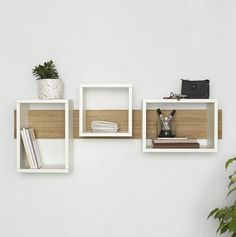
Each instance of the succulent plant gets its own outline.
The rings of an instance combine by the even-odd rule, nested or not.
[[[47,62],[46,63],[45,61],[43,65],[40,64],[33,69],[32,68],[33,74],[36,78],[36,80],[43,79],[58,79],[59,77],[58,73],[54,64],[52,60],[51,60]]]

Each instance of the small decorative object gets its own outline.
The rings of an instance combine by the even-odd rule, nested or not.
[[[162,112],[159,107],[157,110],[158,118],[159,118],[157,124],[157,136],[160,137],[166,137],[168,138],[175,137],[175,125],[174,116],[176,112],[176,110],[174,110],[170,113],[168,117],[165,117],[162,113]]]
[[[194,81],[186,80],[182,79],[182,83],[181,94],[186,95],[187,95],[186,99],[209,99],[209,80],[198,80]]]
[[[231,205],[227,207],[220,208],[216,208],[210,212],[208,218],[213,217],[213,218],[218,220],[219,222],[219,226],[217,230],[217,233],[224,234],[222,233],[226,233],[230,234],[226,236],[235,237],[236,235],[236,201],[233,201],[235,202]],[[236,171],[234,171],[229,177],[230,182],[228,186],[229,191],[227,197],[233,192],[236,191],[235,182],[236,184]],[[233,158],[228,160],[225,164],[225,168],[227,169],[230,164],[236,160],[236,157]]]
[[[163,97],[163,99],[177,99],[179,101],[181,99],[183,99],[187,97],[187,95],[177,94],[176,94],[172,92],[171,91],[170,96],[166,97]]]
[[[92,121],[91,123],[91,127],[93,132],[98,132],[113,133],[117,132],[119,129],[118,124],[113,122],[103,121]]]
[[[32,70],[34,75],[38,81],[38,91],[39,99],[47,100],[47,99],[51,100],[56,99],[62,99],[63,97],[63,84],[62,80],[59,79],[59,76],[54,64],[52,60],[51,60],[47,62],[46,62],[42,65],[35,66],[34,70],[33,68]]]

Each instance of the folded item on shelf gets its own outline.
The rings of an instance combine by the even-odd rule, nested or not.
[[[188,149],[186,148],[190,149],[193,149],[200,148],[200,144],[197,142],[195,143],[165,143],[153,144],[153,148],[164,149]]]
[[[114,122],[102,121],[92,121],[91,124],[91,128],[93,132],[99,132],[114,133],[118,131],[119,129],[118,124]]]
[[[152,141],[153,144],[158,144],[173,143],[196,143],[197,141],[198,140],[194,138],[182,137],[166,138],[161,138],[157,137],[159,138],[153,138]]]

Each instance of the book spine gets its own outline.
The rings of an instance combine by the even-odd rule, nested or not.
[[[42,163],[40,154],[39,149],[36,138],[35,137],[34,129],[30,128],[29,127],[29,132],[32,142],[34,152],[35,158],[37,162],[38,166],[38,168],[41,168],[42,167]]]
[[[169,139],[171,138],[166,139],[168,138],[163,139],[157,138],[159,139],[152,139],[152,143],[155,144],[163,144],[178,143],[188,143],[186,144],[193,143],[198,143],[197,140],[198,139],[190,139],[188,138],[184,139],[180,138],[182,139],[177,138]]]
[[[30,151],[27,140],[26,135],[24,132],[24,130],[21,130],[21,135],[25,151],[28,162],[31,169],[35,168],[34,167],[33,162],[31,158]]]
[[[167,141],[162,140],[160,141],[152,141],[153,144],[184,144],[197,143],[197,140],[191,140],[179,141],[177,140],[173,141],[165,140]]]
[[[29,146],[30,152],[32,159],[34,167],[35,168],[37,169],[38,167],[37,161],[35,155],[33,147],[33,144],[30,136],[29,129],[25,129],[25,131],[27,139]]]
[[[173,149],[190,148],[188,149],[194,148],[192,149],[196,148],[200,148],[200,147],[199,143],[187,143],[189,144],[185,143],[178,144],[176,143],[172,143],[170,144],[157,144],[153,145],[153,148],[160,148]]]

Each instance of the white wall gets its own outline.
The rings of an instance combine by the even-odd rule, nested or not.
[[[7,237],[112,237],[157,237],[205,237],[215,236],[216,223],[205,219],[212,207],[226,205],[227,175],[224,169],[224,161],[235,154],[235,119],[236,113],[234,109],[236,78],[236,35],[235,31],[236,13],[236,0],[99,0],[36,1],[30,0],[0,0],[0,77],[1,83],[0,106],[1,110],[0,127],[0,237]],[[135,108],[141,108],[141,98],[159,98],[173,91],[180,92],[180,78],[200,79],[211,78],[211,98],[219,98],[220,108],[224,110],[223,139],[219,146],[219,153],[212,154],[142,154],[140,140],[75,140],[74,170],[70,175],[26,175],[16,173],[16,143],[13,137],[13,114],[16,98],[37,98],[37,87],[30,70],[37,64],[49,59],[53,59],[65,84],[65,97],[74,99],[76,109],[78,106],[78,89],[80,83],[132,83],[134,90],[134,100]]]

